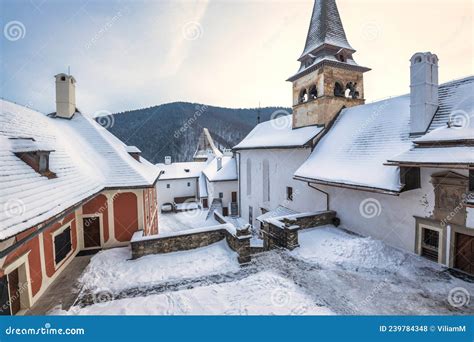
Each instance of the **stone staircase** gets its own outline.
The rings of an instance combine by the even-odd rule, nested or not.
[[[206,220],[208,220],[213,214],[216,209],[222,208],[222,200],[220,199],[213,199],[211,206],[210,205],[209,211],[206,217]]]

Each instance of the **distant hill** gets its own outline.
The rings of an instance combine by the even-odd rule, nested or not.
[[[96,118],[96,120],[128,145],[134,145],[140,148],[144,157],[153,163],[163,162],[165,156],[170,155],[174,161],[191,161],[197,145],[198,139],[204,127],[208,128],[215,141],[221,147],[233,147],[249,133],[257,123],[257,109],[231,109],[184,102],[176,102],[152,107],[124,112]],[[276,110],[278,115],[285,112],[291,113],[291,109],[279,107],[268,107],[260,109],[260,118],[261,122],[269,120]]]

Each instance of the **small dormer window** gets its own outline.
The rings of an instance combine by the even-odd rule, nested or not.
[[[48,148],[37,142],[32,138],[11,138],[12,151],[15,155],[41,175],[51,179],[56,177],[56,174],[50,170],[50,165],[49,160],[50,154],[53,150]]]
[[[190,172],[190,169],[184,169],[185,172],[188,173]]]
[[[61,76],[61,81],[65,81],[66,79],[66,77],[65,76]]]
[[[135,146],[126,146],[126,150],[131,157],[132,157],[139,162],[141,162],[140,160],[141,154],[141,150],[139,149]]]

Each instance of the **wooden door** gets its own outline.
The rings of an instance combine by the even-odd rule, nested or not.
[[[87,248],[100,247],[101,243],[100,238],[100,221],[99,217],[88,217],[83,219],[84,241],[84,247]]]
[[[0,278],[0,315],[10,315],[11,313],[10,309],[9,294],[8,282],[8,278],[6,275]]]
[[[237,202],[237,192],[232,192],[231,194],[232,202]]]
[[[455,254],[455,267],[467,273],[474,274],[474,236],[470,236],[465,234],[456,233],[455,240],[456,238],[456,247],[454,252]]]
[[[229,212],[228,214],[228,207],[223,207],[223,216],[228,216]]]
[[[15,270],[9,273],[8,276],[8,282],[10,297],[10,301],[11,315],[15,315],[21,308],[20,298],[19,275],[18,269],[15,269]]]

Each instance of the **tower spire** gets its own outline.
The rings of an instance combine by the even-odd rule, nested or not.
[[[311,19],[304,49],[300,58],[327,44],[333,46],[350,50],[356,52],[349,43],[346,36],[339,13],[335,0],[315,0]]]

